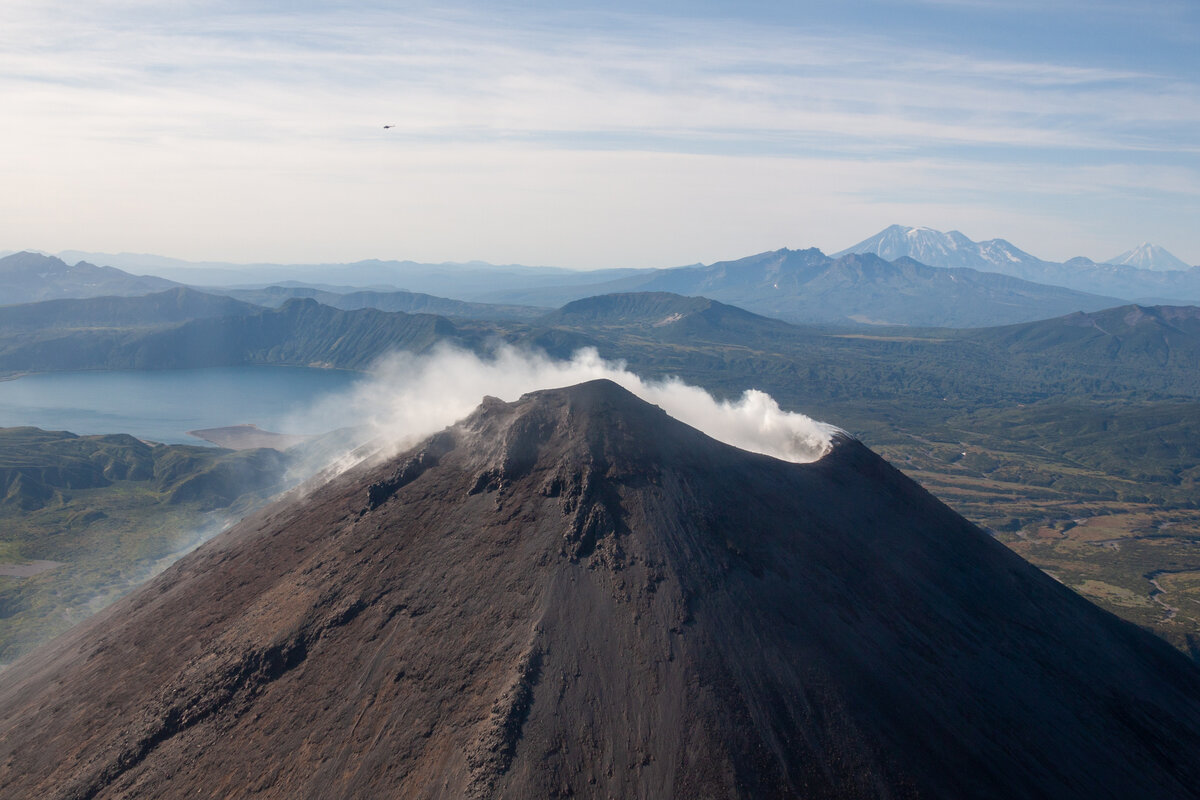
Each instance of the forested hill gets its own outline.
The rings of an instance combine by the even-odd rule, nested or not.
[[[1200,306],[1151,306],[1127,305],[1097,312],[1083,313],[1021,325],[997,328],[976,332],[976,338],[1001,346],[1008,351],[1045,359],[1066,359],[1096,364],[1121,364],[1133,367],[1152,365],[1196,371],[1200,363]]]

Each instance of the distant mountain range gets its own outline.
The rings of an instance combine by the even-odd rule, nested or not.
[[[929,265],[946,268],[966,267],[1008,275],[1030,281],[1121,298],[1132,301],[1161,303],[1200,302],[1200,267],[1190,267],[1159,246],[1145,244],[1102,264],[1080,256],[1061,263],[1042,260],[1001,239],[974,242],[956,230],[946,233],[929,228],[894,225],[835,255],[874,254],[887,259],[908,257]]]
[[[1041,285],[1007,276],[970,269],[947,269],[931,267],[906,257],[890,261],[873,254],[831,257],[814,248],[807,250],[778,250],[711,265],[658,270],[587,286],[558,286],[493,294],[492,300],[540,305],[560,304],[583,296],[619,292],[669,292],[685,295],[700,295],[794,323],[856,323],[962,327],[975,327],[1045,319],[1078,310],[1096,310],[1121,304],[1121,300],[1054,286]]]
[[[294,264],[210,262],[191,262],[154,255],[89,253],[81,251],[65,251],[57,255],[68,263],[83,259],[137,272],[152,272],[179,282],[199,287],[260,288],[271,285],[343,286],[384,291],[402,290],[470,300],[490,291],[526,286],[590,283],[645,271],[634,269],[616,269],[582,271],[550,266],[496,265],[480,261],[464,262],[424,263],[407,260],[388,260],[370,259],[347,263]]]
[[[536,307],[468,302],[401,290],[388,291],[370,290],[355,290],[343,286],[341,291],[294,285],[273,285],[258,289],[235,288],[227,289],[216,288],[207,290],[260,306],[275,308],[292,299],[312,299],[324,305],[344,310],[354,310],[371,308],[383,311],[435,314],[453,318],[492,320],[509,320],[534,319],[546,313],[546,308]]]
[[[834,257],[856,254],[874,254],[888,260],[910,258],[927,265],[947,268],[965,267],[1006,274],[1002,268],[1015,264],[1035,266],[1044,262],[1001,238],[976,243],[957,231],[945,233],[924,227],[911,227],[892,225],[873,236],[849,248],[834,254]]]
[[[495,273],[479,281],[462,272],[439,276],[446,292],[472,300],[454,300],[404,291],[335,291],[302,285],[209,289],[250,303],[277,306],[289,298],[304,297],[346,310],[365,308],[432,313],[464,319],[533,319],[545,310],[576,299],[608,293],[659,291],[708,297],[791,322],[972,327],[1031,321],[1081,310],[1090,311],[1121,304],[1119,296],[1107,297],[970,269],[940,269],[904,257],[892,262],[871,254],[831,258],[815,248],[803,251],[779,250],[728,262],[671,269],[568,274],[559,270],[534,271],[530,268],[514,283]],[[0,260],[0,276],[8,275],[9,295],[36,298],[141,294],[178,285],[162,279],[133,276],[111,267],[98,268],[84,262],[70,268],[58,258],[22,252]],[[78,273],[77,281],[47,277]],[[93,277],[102,268],[104,283]]]
[[[1200,269],[1161,270],[1075,259],[1062,264],[1043,261],[1001,239],[975,243],[960,233],[893,226],[833,257],[815,249],[770,251],[730,261],[663,269],[575,272],[558,268],[370,261],[339,265],[248,265],[240,270],[208,267],[206,279],[227,278],[227,285],[202,288],[257,305],[277,307],[290,298],[310,298],[345,311],[366,308],[413,313],[432,313],[456,319],[534,320],[544,311],[578,299],[611,293],[664,292],[705,297],[799,324],[871,324],[949,327],[982,327],[1026,322],[1138,302],[1145,304],[1200,303]],[[0,304],[52,298],[142,294],[180,285],[160,277],[138,276],[82,261],[70,268],[61,258],[20,252],[0,259]],[[1134,259],[1162,258],[1162,253],[1150,246]],[[260,285],[249,280],[271,275],[277,282]],[[203,269],[173,266],[175,276]],[[128,257],[143,268],[153,257]]]
[[[1055,263],[1042,260],[1018,248],[1006,240],[1000,238],[977,242],[973,241],[958,231],[942,232],[931,228],[894,225],[834,255],[873,253],[889,260],[907,257],[931,266],[948,267],[968,267],[1025,277],[1025,273],[1015,272],[1018,267],[1034,268]],[[1190,266],[1160,246],[1144,243],[1135,248],[1102,263],[1133,267],[1144,270],[1172,271],[1189,270]],[[1095,263],[1088,259],[1078,258],[1066,263]]]
[[[128,296],[141,295],[178,286],[176,282],[153,276],[136,276],[110,266],[99,266],[83,261],[70,265],[58,258],[30,252],[20,252],[0,258],[0,305],[24,303],[61,298],[102,296],[107,295]]]

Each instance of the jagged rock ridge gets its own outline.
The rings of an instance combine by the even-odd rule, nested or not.
[[[0,675],[0,771],[10,794],[56,798],[161,796],[360,797],[1193,797],[1200,785],[1200,671],[1169,646],[1085,602],[1003,548],[853,440],[841,438],[829,454],[813,464],[789,464],[719,444],[606,381],[528,395],[514,404],[488,399],[472,416],[388,463],[358,469],[303,498],[276,505],[210,542],[141,590]]]

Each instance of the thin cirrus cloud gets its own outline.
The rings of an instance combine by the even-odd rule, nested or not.
[[[128,220],[167,212],[139,205],[138,198],[206,219],[206,229],[228,231],[229,252],[206,251],[199,237],[180,236],[174,255],[289,259],[297,249],[327,258],[355,256],[354,247],[382,256],[536,261],[576,266],[687,262],[736,255],[666,247],[651,236],[677,240],[687,231],[636,227],[619,242],[602,230],[588,235],[588,218],[619,205],[617,187],[601,174],[612,169],[639,193],[624,200],[635,208],[648,197],[674,202],[685,190],[707,194],[714,224],[742,247],[743,231],[775,236],[757,249],[784,243],[839,249],[851,241],[813,241],[784,214],[767,214],[777,229],[762,225],[765,206],[792,203],[794,220],[819,209],[821,230],[856,239],[870,234],[910,188],[915,201],[938,218],[913,221],[947,227],[991,217],[1017,230],[980,229],[978,237],[1003,235],[1036,252],[1037,218],[1048,214],[1077,235],[1114,237],[1038,254],[1054,258],[1172,234],[1171,217],[1145,208],[1146,198],[1197,209],[1197,148],[1190,133],[1200,121],[1200,86],[1183,74],[1017,52],[972,53],[914,45],[863,25],[804,26],[583,10],[534,16],[470,9],[397,11],[377,5],[307,3],[285,10],[273,4],[99,2],[77,12],[18,1],[5,12],[11,47],[0,53],[0,88],[20,124],[0,132],[5,151],[29,154],[13,179],[79,192],[79,231],[72,234],[44,208],[0,209],[49,242],[0,242],[3,246],[67,247],[94,244],[73,236],[130,237],[137,228]],[[466,238],[445,221],[406,225],[403,237],[370,229],[387,185],[371,188],[378,173],[416,180],[429,206],[388,196],[410,215],[461,207],[467,222],[497,218]],[[1080,198],[1097,191],[1139,197],[1143,207],[1126,217],[1128,226],[1157,223],[1158,229],[1094,227]],[[574,233],[578,248],[520,247],[525,217],[540,217]],[[284,195],[290,199],[259,225],[254,253],[247,249],[246,203]],[[548,167],[572,178],[595,202],[561,202],[564,187]],[[1200,235],[1182,230],[1166,246],[1200,256]],[[763,176],[772,164],[808,189],[804,197]],[[247,192],[218,192],[213,174],[258,187]],[[161,218],[154,247],[171,247],[173,227]],[[116,183],[125,197],[88,213],[85,199],[100,204]],[[743,219],[718,193],[744,198]],[[307,224],[304,214],[323,214],[340,224]],[[344,205],[333,210],[317,200],[332,191]],[[357,244],[331,240],[339,225]],[[678,177],[680,162],[694,170],[695,180]],[[686,205],[688,214],[704,208],[703,196]],[[941,5],[995,8],[972,0]],[[679,182],[647,188],[647,179]]]

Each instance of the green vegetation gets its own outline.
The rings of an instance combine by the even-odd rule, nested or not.
[[[127,435],[85,436],[27,428],[0,429],[0,553],[0,665],[90,615],[169,563],[178,554],[203,540],[259,503],[278,486],[286,467],[286,457],[273,450],[232,451],[179,445],[151,445]]]
[[[441,341],[480,351],[499,341],[541,349],[560,357],[586,345],[646,376],[678,376],[727,398],[753,387],[769,392],[784,406],[843,427],[893,462],[940,498],[1078,592],[1200,657],[1200,369],[1200,309],[1131,306],[988,330],[797,327],[712,301],[661,293],[639,293],[577,300],[535,322],[473,322],[372,310],[340,311],[310,301],[290,301],[280,309],[139,330],[124,328],[43,330],[0,337],[0,370],[187,367],[220,364],[283,363],[362,369],[388,350],[425,351]],[[76,443],[62,449],[57,464],[75,464],[62,475],[12,457],[0,470],[5,526],[32,525],[16,539],[26,544],[76,531],[101,551],[104,537],[117,535],[117,497],[138,508],[140,530],[194,527],[186,515],[234,503],[243,483],[234,467],[246,455],[223,455],[222,470],[210,470],[183,450],[154,458],[154,478],[144,478],[149,456],[130,443],[111,440],[99,456]],[[58,568],[31,578],[0,578],[0,604],[9,603],[15,587],[40,586],[70,572]],[[35,549],[6,536],[0,545],[2,559],[55,559],[55,548]],[[142,564],[154,561],[156,551],[133,554]],[[30,452],[32,439],[10,452]],[[112,564],[127,558],[120,544]]]

